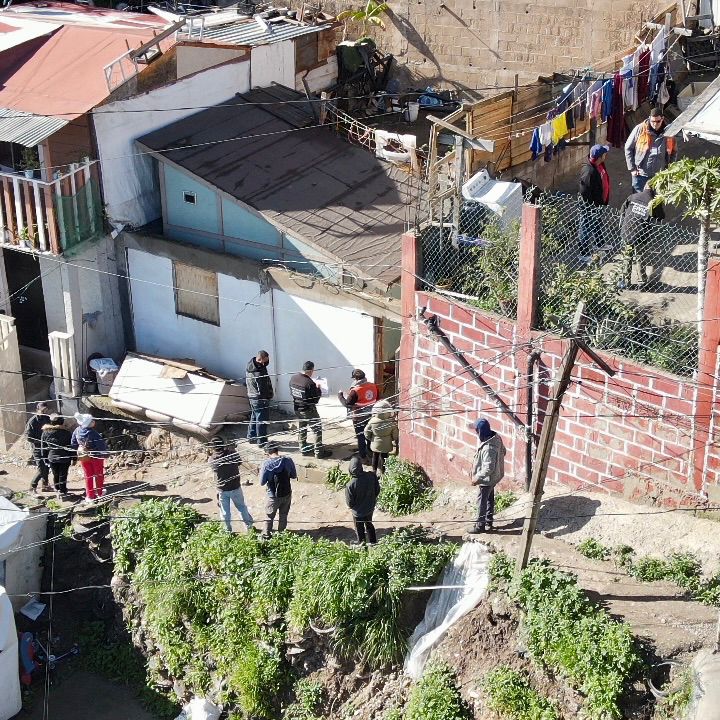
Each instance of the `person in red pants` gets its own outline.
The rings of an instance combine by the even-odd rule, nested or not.
[[[86,491],[86,501],[91,502],[104,496],[104,459],[108,449],[105,440],[94,428],[95,424],[94,418],[90,414],[75,413],[74,417],[78,424],[72,435],[71,445],[77,452],[77,461],[81,465],[85,479]]]

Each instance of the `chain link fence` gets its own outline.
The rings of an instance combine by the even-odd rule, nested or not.
[[[697,309],[697,233],[688,227],[666,223],[648,216],[646,207],[633,203],[623,210],[586,205],[578,196],[535,192],[531,200],[542,207],[542,235],[537,328],[561,333],[568,331],[578,302],[585,301],[586,338],[595,347],[684,376],[691,376],[697,367],[698,350]],[[501,218],[479,203],[465,202],[460,208],[459,234],[454,233],[451,216],[419,231],[425,288],[455,293],[470,304],[512,318],[516,318],[519,263],[520,221]]]

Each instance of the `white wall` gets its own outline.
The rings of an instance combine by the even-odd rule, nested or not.
[[[161,356],[191,358],[211,371],[231,378],[242,379],[249,359],[260,349],[266,349],[271,355],[270,373],[275,375],[276,401],[282,401],[282,409],[290,409],[288,383],[290,374],[297,372],[305,360],[312,360],[318,368],[317,375],[329,377],[331,397],[321,403],[331,415],[338,415],[337,391],[349,388],[352,367],[362,367],[372,378],[373,368],[373,318],[353,310],[302,299],[280,290],[265,291],[258,282],[242,280],[223,274],[218,275],[220,327],[176,315],[172,277],[172,261],[168,259],[133,249],[128,249],[128,273],[130,277],[132,310],[137,351]]]
[[[157,187],[151,159],[146,155],[137,155],[138,149],[134,141],[140,137],[199,111],[203,107],[220,103],[233,97],[235,93],[246,93],[250,87],[250,62],[240,60],[203,71],[142,95],[102,106],[93,112],[99,157],[102,164],[102,181],[107,213],[111,220],[137,227],[161,216],[159,187]],[[124,110],[133,110],[142,112],[117,112]]]
[[[259,88],[268,87],[274,82],[290,88],[295,88],[295,45],[293,39],[280,42],[252,47],[251,55],[251,80],[252,88]]]

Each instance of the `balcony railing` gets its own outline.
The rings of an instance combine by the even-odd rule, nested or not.
[[[96,160],[68,165],[68,171],[49,181],[28,178],[19,173],[0,173],[0,244],[17,248],[58,255],[79,243],[97,236],[102,230],[102,207],[99,190]]]

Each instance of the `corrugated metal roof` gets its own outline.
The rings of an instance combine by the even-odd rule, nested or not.
[[[270,24],[270,30],[263,29],[255,20],[243,20],[221,25],[206,27],[201,31],[199,25],[189,27],[187,31],[179,35],[179,39],[200,40],[202,35],[203,41],[250,46],[269,44],[299,37],[305,35],[320,32],[331,27],[329,24],[316,26],[304,25],[299,25],[292,23],[278,23]]]
[[[0,141],[17,143],[30,148],[35,146],[66,125],[68,121],[63,119],[27,113],[5,108],[0,108]]]

